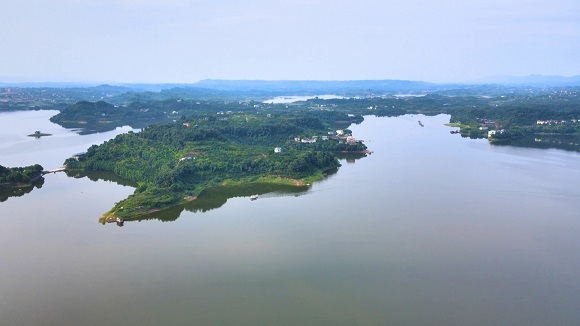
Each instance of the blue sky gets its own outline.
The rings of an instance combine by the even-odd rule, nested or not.
[[[4,0],[0,7],[0,81],[170,82],[185,83],[206,79],[320,80],[401,79],[441,82],[473,81],[492,76],[521,76],[535,74],[572,76],[580,74],[580,0],[465,0],[461,1],[417,0],[261,0],[234,1],[230,0]]]

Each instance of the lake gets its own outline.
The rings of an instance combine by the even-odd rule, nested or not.
[[[247,196],[256,189],[210,193],[207,206],[177,208],[169,218],[157,216],[118,226],[98,224],[97,217],[134,191],[131,186],[112,177],[67,177],[65,173],[48,174],[42,187],[0,203],[0,325],[103,325],[107,324],[172,325],[386,325],[568,325],[580,322],[580,236],[580,153],[571,151],[490,145],[486,140],[465,139],[449,133],[446,114],[432,117],[407,115],[395,118],[365,117],[363,124],[350,126],[355,137],[364,140],[373,154],[363,158],[344,158],[338,172],[304,190],[276,190],[253,201]],[[17,166],[39,163],[46,168],[59,167],[67,157],[130,129],[122,128],[106,133],[83,135],[47,122],[54,111],[0,113],[0,165]],[[54,134],[40,139],[25,137],[36,130]]]
[[[275,104],[281,104],[297,102],[302,101],[306,101],[310,99],[322,99],[326,100],[331,99],[342,99],[346,97],[334,95],[327,94],[329,95],[317,95],[295,96],[280,96],[269,99],[262,102],[262,103]]]

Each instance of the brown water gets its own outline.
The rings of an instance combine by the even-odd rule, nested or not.
[[[252,201],[246,195],[260,189],[218,190],[208,208],[181,207],[169,217],[125,223],[124,227],[97,224],[98,216],[134,190],[113,181],[92,181],[88,178],[71,178],[62,173],[48,175],[42,187],[0,203],[0,325],[103,325],[107,324],[172,325],[212,324],[227,325],[376,325],[380,324],[415,325],[532,325],[577,324],[580,320],[580,237],[580,154],[552,149],[533,149],[490,145],[484,140],[470,140],[449,134],[448,116],[431,117],[366,118],[360,126],[350,126],[357,138],[364,139],[374,154],[365,158],[344,160],[339,172],[305,190],[294,192],[280,190]],[[54,125],[18,127],[30,120],[46,121],[41,113],[0,114],[0,164],[10,166],[40,163],[46,167],[58,167],[66,157],[113,136],[115,132],[82,136]],[[31,129],[54,133],[53,138],[29,139],[20,137]]]

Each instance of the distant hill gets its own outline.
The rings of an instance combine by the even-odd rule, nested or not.
[[[439,89],[441,85],[418,81],[396,80],[363,80],[341,81],[276,81],[254,80],[221,80],[210,79],[200,81],[192,85],[195,87],[225,91],[242,92],[251,92],[258,91],[271,93],[302,94],[338,93],[351,92],[374,91],[379,92],[397,92],[420,91]]]
[[[193,84],[171,83],[156,84],[138,83],[122,83],[118,84],[114,84],[123,87],[129,88],[135,91],[139,91],[158,92],[164,90],[176,88],[187,87],[192,87],[195,85]]]
[[[406,94],[410,93],[421,94],[437,92],[469,94],[481,94],[496,93],[507,87],[516,90],[528,87],[536,88],[557,87],[580,87],[580,76],[555,76],[532,75],[519,77],[507,76],[497,76],[479,80],[471,83],[439,84],[420,81],[400,80],[356,80],[334,81],[300,80],[230,80],[208,79],[193,83],[162,83],[158,84],[134,83],[95,84],[75,82],[30,82],[8,83],[0,82],[0,88],[11,87],[17,88],[65,90],[68,98],[78,100],[87,100],[117,97],[117,102],[123,102],[129,100],[134,100],[138,97],[150,100],[161,100],[173,97],[193,98],[207,100],[220,99],[235,100],[268,98],[274,96],[299,95],[308,96],[330,94],[344,96],[357,96],[399,94]]]
[[[491,77],[482,81],[485,83],[493,83],[505,85],[524,86],[544,87],[559,86],[580,86],[580,76],[566,76],[544,75],[536,75],[522,76],[501,76]]]
[[[94,87],[99,85],[99,83],[72,82],[0,82],[0,87],[6,87],[29,88],[81,88]]]

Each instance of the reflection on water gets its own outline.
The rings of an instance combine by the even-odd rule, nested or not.
[[[184,210],[195,213],[200,212],[205,212],[222,207],[229,199],[239,197],[248,197],[258,195],[258,199],[287,196],[299,196],[305,194],[309,190],[309,186],[299,186],[259,183],[253,183],[243,185],[214,187],[203,190],[197,198],[197,199],[186,204],[173,207],[139,217],[133,220],[141,221],[146,220],[157,220],[165,222],[175,221]]]
[[[306,185],[302,186],[262,183],[252,183],[239,185],[214,187],[203,190],[196,199],[183,205],[179,205],[151,213],[132,219],[125,220],[125,222],[132,221],[157,220],[165,222],[175,221],[181,214],[184,210],[196,213],[200,212],[204,213],[208,211],[222,207],[229,199],[239,197],[246,197],[250,198],[254,196],[261,199],[289,196],[300,196],[308,193],[310,187]],[[87,178],[92,181],[104,181],[113,182],[120,185],[136,188],[138,184],[130,180],[121,177],[112,172],[100,171],[83,171],[76,170],[72,171],[65,171],[66,175],[73,178]],[[337,157],[341,160],[345,160],[349,163],[354,163],[355,160],[365,157],[365,154],[355,153],[338,153]],[[325,179],[328,179],[337,174],[339,168],[334,168],[324,172]]]
[[[255,189],[208,189],[198,201],[148,217],[171,221],[181,214],[176,222],[125,223],[125,228],[97,226],[94,218],[133,192],[135,188],[118,185],[113,176],[69,178],[64,173],[46,174],[46,184],[28,195],[0,202],[0,325],[281,325],[576,325],[580,319],[580,257],[576,251],[580,244],[580,201],[580,152],[490,145],[487,140],[469,140],[448,133],[449,116],[421,117],[404,116],[395,118],[368,118],[359,126],[352,126],[353,133],[369,142],[373,155],[350,165],[343,162],[340,172],[299,192]],[[49,126],[14,119],[20,114],[0,118],[0,160],[8,166],[25,166],[35,162],[49,168],[59,167],[65,158],[127,130],[83,136]],[[49,131],[56,136],[33,139],[20,134],[22,129]],[[247,196],[259,194],[255,202]],[[426,127],[416,124],[419,118]]]
[[[59,111],[51,111],[23,111],[7,113],[0,113],[0,164],[6,166],[25,166],[39,164],[50,170],[61,166],[65,160],[75,153],[84,152],[92,145],[97,145],[120,134],[135,130],[127,126],[116,128],[112,131],[80,136],[84,129],[73,130],[64,128],[48,120]],[[26,136],[36,130],[53,135],[49,137],[34,138]]]
[[[532,136],[526,136],[512,141],[508,144],[502,146],[510,146],[523,147],[543,149],[559,149],[569,151],[580,151],[580,136],[564,135],[536,135]]]
[[[125,186],[129,186],[134,188],[138,187],[138,184],[130,180],[123,178],[112,172],[104,171],[78,171],[80,170],[68,171],[64,171],[68,177],[78,178],[82,178],[86,177],[90,180],[95,182],[100,180],[104,181],[113,182],[120,185]]]
[[[336,155],[340,160],[344,160],[348,163],[355,163],[355,161],[362,158],[367,156],[366,154],[360,153],[353,153],[339,152],[341,153],[336,153]]]
[[[145,120],[147,121],[139,120],[116,121],[109,123],[90,123],[68,122],[57,122],[56,124],[64,128],[71,130],[80,135],[88,135],[98,133],[102,133],[111,131],[115,130],[120,127],[129,126],[134,129],[140,129],[145,127],[151,124],[161,122],[166,122],[170,120],[164,119],[159,119],[157,120]]]
[[[239,185],[214,187],[203,190],[196,199],[185,204],[171,207],[144,215],[131,219],[126,219],[125,222],[133,221],[156,220],[164,222],[169,222],[177,220],[183,211],[198,213],[199,212],[204,213],[222,207],[230,198],[247,197],[252,200],[290,196],[298,197],[307,194],[311,187],[307,185],[300,186],[292,185],[261,183],[252,183]],[[111,172],[95,171],[66,171],[67,176],[75,178],[82,178],[86,177],[93,181],[105,181],[114,182],[120,185],[133,187],[137,187],[137,184],[129,180],[122,178]],[[365,154],[358,154],[340,153],[339,159],[344,160],[351,163],[358,159],[365,157]],[[324,175],[326,180],[337,174],[339,168],[335,168],[325,171]]]
[[[40,178],[40,179],[36,181],[31,185],[23,187],[13,188],[0,188],[0,202],[4,202],[9,199],[7,198],[14,197],[20,197],[31,192],[34,188],[41,188],[45,181],[44,178]]]

